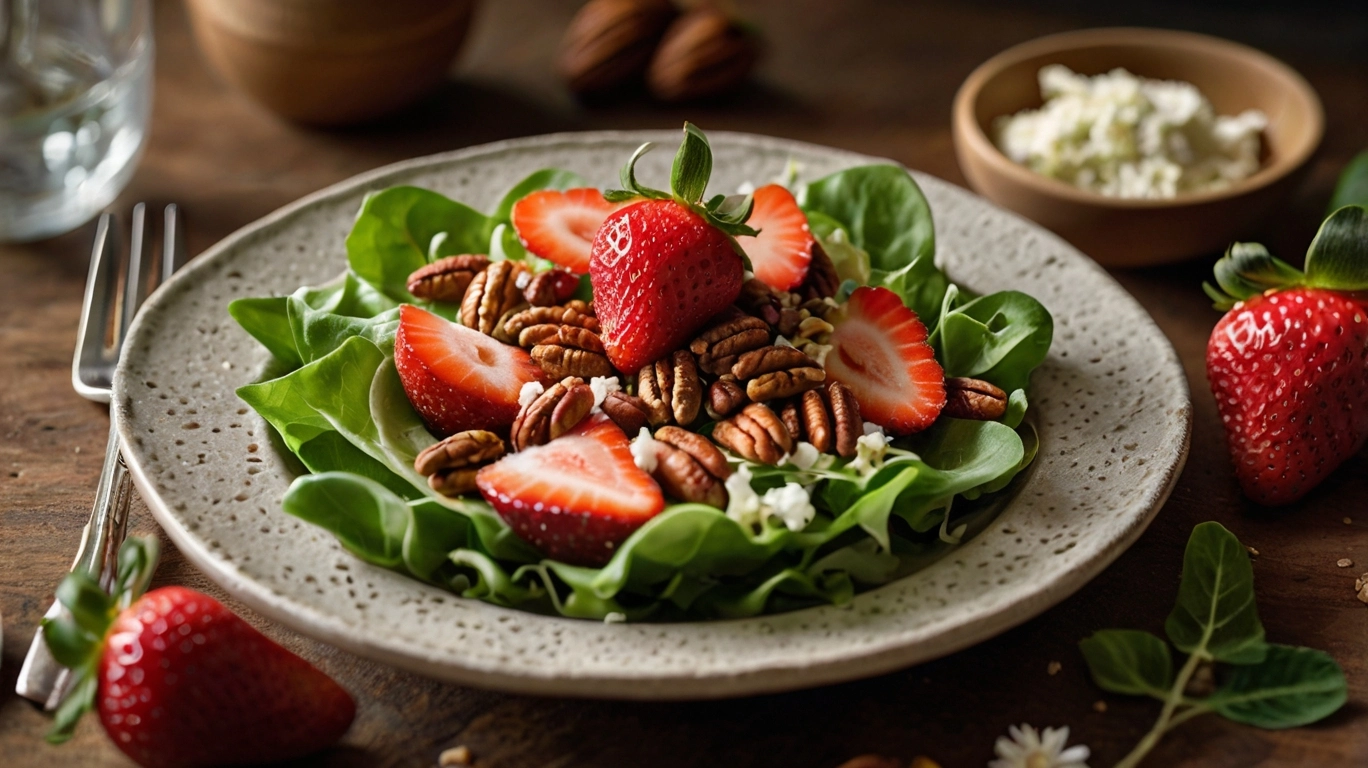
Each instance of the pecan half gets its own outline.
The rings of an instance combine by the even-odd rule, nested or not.
[[[736,302],[737,306],[747,313],[760,319],[770,326],[777,326],[779,319],[779,313],[782,308],[780,299],[776,291],[767,284],[757,278],[751,278],[743,283],[741,292]]]
[[[756,317],[742,316],[726,320],[707,329],[690,343],[689,349],[698,359],[698,364],[704,371],[719,376],[729,372],[741,354],[769,345],[771,339],[771,329],[766,322]]]
[[[541,344],[533,347],[530,351],[531,356],[548,375],[554,377],[574,376],[584,378],[615,376],[616,372],[604,353],[557,344]]]
[[[530,326],[547,324],[558,325],[568,325],[585,328],[596,333],[600,330],[598,321],[590,312],[586,304],[580,301],[573,301],[561,306],[534,306],[510,315],[503,324],[502,333],[495,336],[510,343],[518,339],[522,330]]]
[[[579,284],[579,277],[565,269],[551,269],[532,276],[523,291],[526,302],[534,307],[548,307],[558,305],[570,299]]]
[[[520,263],[506,260],[491,263],[485,270],[476,275],[465,292],[461,307],[460,318],[463,325],[491,336],[501,327],[508,314],[524,306],[525,302],[519,280],[528,274],[527,267]]]
[[[834,437],[834,448],[837,455],[847,458],[855,456],[857,451],[857,441],[863,434],[863,421],[858,402],[852,390],[841,382],[834,381],[827,383],[823,392],[825,403],[829,409]]]
[[[590,387],[577,377],[567,377],[548,388],[534,400],[521,409],[511,428],[510,440],[515,451],[520,451],[533,446],[542,445],[569,431],[587,416],[593,407],[594,395]]]
[[[767,406],[761,403],[752,403],[728,419],[717,423],[712,434],[712,439],[747,459],[775,466],[788,454],[792,452],[794,445],[793,438],[779,416]]]
[[[825,381],[825,371],[817,362],[803,352],[792,347],[768,346],[748,352],[740,356],[732,368],[732,373],[740,381],[745,382],[747,397],[756,402],[793,396],[805,391],[819,387]]]
[[[467,430],[452,435],[420,452],[415,459],[414,466],[418,473],[427,477],[430,487],[439,493],[449,496],[458,496],[475,490],[475,476],[479,468],[502,457],[506,451],[504,443],[495,433],[483,430]]]
[[[806,300],[820,299],[835,296],[839,288],[841,281],[829,256],[821,246],[819,242],[814,242],[812,247],[811,256],[807,273],[803,281],[796,290]]]
[[[804,432],[800,410],[802,399],[797,400],[789,399],[778,406],[781,420],[795,441],[803,439]]]
[[[455,303],[461,302],[470,284],[476,276],[487,268],[490,262],[486,255],[465,254],[442,258],[415,271],[408,278],[407,289],[416,299]]]
[[[650,411],[645,402],[639,397],[620,391],[615,391],[608,394],[601,405],[602,411],[630,437],[635,437],[641,429],[649,425]]]
[[[667,494],[682,501],[704,503],[725,509],[728,497],[723,481],[731,475],[731,470],[722,454],[713,443],[701,435],[673,426],[666,426],[655,432],[657,466],[653,474]]]
[[[681,426],[688,426],[696,419],[702,404],[703,390],[693,355],[687,350],[676,350],[671,356],[642,367],[638,372],[638,394],[647,407],[652,426],[656,426],[672,421]]]
[[[518,345],[528,349],[541,345],[553,344],[600,353],[605,351],[601,338],[593,331],[579,326],[551,324],[540,324],[524,328],[517,337]]]
[[[941,414],[954,418],[989,421],[1001,418],[1005,413],[1007,405],[1007,395],[1003,390],[988,382],[970,378],[954,377],[945,379],[947,401]]]
[[[744,386],[736,381],[735,377],[730,374],[726,374],[709,386],[706,410],[709,417],[715,420],[726,418],[750,402],[746,395]]]

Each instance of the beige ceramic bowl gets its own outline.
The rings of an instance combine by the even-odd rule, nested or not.
[[[224,79],[276,113],[295,121],[324,125],[346,124],[373,118],[410,103],[441,82],[465,38],[475,0],[210,0],[186,0],[195,35],[206,58]]]
[[[1274,58],[1247,46],[1194,33],[1154,29],[1112,28],[1062,33],[1027,42],[1002,52],[977,68],[959,89],[953,108],[953,135],[959,164],[971,187],[984,196],[1055,231],[1102,264],[1121,267],[1166,263],[1223,250],[1232,240],[1256,234],[1258,223],[1296,185],[1323,136],[1323,108],[1314,90],[1300,75]],[[1011,161],[997,149],[987,134],[995,118],[1042,105],[1036,73],[1047,64],[1061,64],[1091,76],[1122,67],[1139,76],[1192,82],[1209,98],[1219,115],[1234,115],[1252,107],[1266,113],[1270,122],[1264,134],[1264,166],[1252,177],[1221,191],[1186,194],[1166,201],[1109,198],[1036,173]]]

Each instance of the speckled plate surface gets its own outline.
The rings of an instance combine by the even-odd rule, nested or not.
[[[1042,300],[1056,318],[1054,347],[1033,379],[1032,408],[1042,443],[1036,465],[999,517],[983,532],[924,571],[858,596],[849,604],[744,620],[670,624],[608,624],[535,615],[468,600],[358,561],[323,531],[283,514],[279,504],[293,476],[260,420],[233,393],[259,373],[269,355],[230,320],[225,306],[237,297],[286,293],[334,277],[345,267],[344,239],[365,192],[398,183],[424,186],[487,210],[510,185],[538,167],[574,169],[598,184],[612,185],[621,164],[643,139],[674,147],[678,132],[562,134],[492,144],[392,165],[331,187],[245,227],[211,248],[154,295],[139,315],[114,382],[117,422],[134,479],[160,523],[185,554],[219,584],[255,609],[303,633],[382,662],[465,684],[539,694],[654,699],[722,697],[798,688],[878,674],[957,651],[1023,622],[1079,589],[1137,539],[1169,493],[1187,454],[1191,407],[1184,375],[1173,349],[1142,308],[1097,266],[1055,236],[953,185],[917,174],[935,216],[939,262],[955,281],[979,292],[1022,289]],[[713,133],[715,189],[774,177],[792,157],[809,180],[874,158],[799,143],[738,134]],[[671,153],[663,148],[645,157],[637,172],[647,180],[666,178]]]

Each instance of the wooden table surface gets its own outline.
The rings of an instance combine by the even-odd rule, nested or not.
[[[1113,274],[1153,315],[1181,356],[1194,397],[1195,421],[1190,458],[1172,496],[1142,539],[1091,584],[1033,621],[949,658],[873,679],[795,693],[719,702],[652,704],[530,698],[446,685],[366,661],[271,625],[228,598],[233,608],[341,681],[359,700],[359,717],[344,743],[309,764],[425,766],[447,747],[466,744],[480,766],[790,766],[830,768],[858,754],[929,755],[948,768],[985,765],[995,739],[1012,723],[1071,726],[1073,738],[1093,747],[1093,766],[1111,765],[1147,730],[1159,710],[1154,702],[1105,695],[1089,682],[1076,642],[1100,627],[1161,628],[1176,590],[1183,546],[1195,523],[1216,519],[1254,548],[1260,611],[1270,640],[1326,649],[1347,671],[1351,700],[1340,712],[1314,727],[1273,733],[1203,717],[1171,734],[1146,766],[1360,766],[1368,764],[1368,607],[1353,598],[1353,576],[1368,567],[1368,474],[1361,454],[1301,503],[1279,511],[1258,510],[1242,500],[1232,477],[1202,364],[1206,338],[1217,317],[1199,288],[1212,259],[1186,265]],[[192,254],[302,194],[391,161],[510,137],[577,129],[677,127],[685,117],[703,126],[785,136],[885,156],[961,184],[948,129],[954,90],[977,63],[1011,44],[1054,31],[1119,24],[1181,27],[1229,37],[1267,50],[1300,70],[1321,94],[1327,113],[1327,137],[1306,186],[1258,235],[1285,257],[1304,253],[1339,168],[1368,142],[1368,19],[1361,1],[1291,9],[1276,3],[1155,3],[1137,11],[1059,0],[1021,5],[998,0],[921,2],[743,0],[737,4],[767,32],[771,47],[755,84],[732,99],[687,107],[660,107],[641,101],[590,108],[571,100],[551,72],[556,42],[577,3],[540,0],[486,2],[451,81],[423,104],[378,124],[326,133],[285,124],[226,88],[204,67],[177,2],[158,3],[155,106],[148,149],[117,210],[140,200],[184,206]],[[9,766],[126,766],[93,719],[61,750],[41,742],[48,720],[11,692],[21,658],[78,541],[99,472],[107,428],[107,410],[78,398],[68,381],[91,226],[55,240],[0,247],[0,590],[4,638],[0,683],[0,761]],[[173,551],[168,551],[157,580],[224,594]],[[138,503],[131,529],[155,531],[155,522]],[[1340,558],[1356,559],[1361,567],[1337,568]]]

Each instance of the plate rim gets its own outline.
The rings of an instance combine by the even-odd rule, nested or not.
[[[223,589],[260,614],[299,633],[375,661],[448,682],[522,694],[629,700],[706,700],[798,690],[884,674],[955,653],[1033,619],[1085,586],[1139,539],[1172,493],[1189,456],[1193,418],[1191,391],[1178,352],[1148,312],[1131,296],[1161,343],[1165,363],[1182,375],[1175,378],[1182,391],[1180,445],[1157,488],[1143,502],[1146,512],[1092,556],[1041,585],[1024,598],[976,616],[950,634],[940,634],[934,651],[926,652],[926,643],[897,642],[872,646],[836,662],[756,664],[741,672],[643,676],[577,675],[531,669],[516,672],[477,663],[454,664],[440,654],[412,647],[402,650],[354,632],[337,617],[273,591],[266,583],[241,575],[181,523],[156,488],[136,449],[125,379],[129,355],[120,359],[114,378],[114,418],[130,475],[157,523],[189,561]],[[298,199],[235,230],[197,256],[150,297],[131,325],[126,349],[137,349],[149,311],[167,298],[182,281],[189,281],[249,237],[321,202],[358,192],[397,174],[525,148],[675,139],[676,130],[614,130],[552,133],[498,141],[399,161],[351,176]],[[711,131],[712,141],[788,148],[860,162],[883,162],[912,171],[897,161],[813,143],[741,132]],[[1117,289],[1130,295],[1105,269],[1043,227],[985,200],[995,211],[1026,223],[1040,236],[1048,237]],[[939,179],[976,198],[975,193]],[[532,618],[545,618],[525,611],[517,612]],[[694,623],[715,625],[727,619]]]

